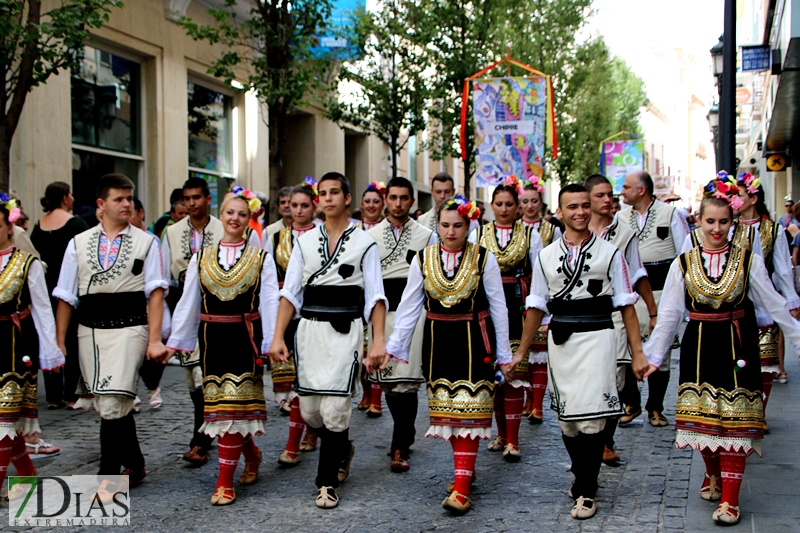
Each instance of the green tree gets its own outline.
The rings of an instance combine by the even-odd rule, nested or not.
[[[633,73],[621,58],[612,57],[602,37],[595,37],[584,43],[577,49],[565,87],[560,111],[559,134],[560,157],[553,162],[554,171],[562,184],[573,181],[581,181],[591,174],[599,171],[599,144],[602,140],[623,130],[641,136],[639,120],[640,108],[648,102],[643,81]]]
[[[0,92],[0,191],[8,191],[10,174],[10,147],[24,107],[28,93],[35,87],[46,82],[50,76],[60,71],[78,67],[78,59],[91,29],[100,27],[109,20],[110,9],[124,5],[118,0],[83,0],[61,1],[57,7],[43,13],[41,1],[35,0],[1,0],[0,5],[0,66],[4,81],[4,90]]]
[[[213,62],[207,73],[223,79],[228,85],[235,77],[238,70],[246,73],[246,89],[252,89],[261,103],[268,109],[269,146],[270,197],[275,198],[280,187],[284,152],[288,135],[287,118],[296,110],[311,103],[318,91],[326,87],[329,81],[331,62],[328,58],[315,56],[313,48],[317,43],[317,36],[324,32],[331,13],[331,0],[267,0],[255,2],[247,17],[242,19],[235,14],[236,0],[225,0],[224,7],[208,9],[215,20],[214,25],[199,25],[186,16],[179,22],[193,39],[222,45],[225,51]],[[274,203],[271,203],[274,218]]]
[[[328,102],[326,115],[341,126],[351,125],[375,136],[389,145],[391,153],[392,178],[397,176],[398,156],[407,143],[410,137],[426,128],[425,109],[431,94],[430,83],[424,74],[431,64],[427,48],[418,45],[417,22],[413,18],[416,12],[409,12],[407,0],[390,0],[381,5],[376,13],[361,13],[355,20],[355,30],[364,44],[364,58],[360,61],[344,63],[339,72],[339,81],[356,83],[353,94],[340,94],[336,87]]]

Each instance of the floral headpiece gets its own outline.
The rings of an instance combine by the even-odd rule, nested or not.
[[[306,176],[300,186],[307,190],[312,199],[313,203],[316,207],[319,203],[318,185],[316,180],[310,176]]]
[[[524,178],[520,180],[522,184],[523,190],[530,189],[537,191],[542,197],[545,193],[544,187],[540,184],[539,177],[535,175],[532,175],[530,180]]]
[[[246,201],[251,212],[257,211],[262,205],[256,194],[252,191],[245,189],[238,185],[234,185],[231,190],[234,196],[242,199]]]
[[[710,181],[704,189],[703,198],[717,198],[723,200],[730,205],[733,210],[737,210],[741,207],[743,203],[741,199],[738,195],[739,189],[736,180],[729,176],[726,171],[723,170],[718,173],[716,178]]]
[[[476,203],[471,201],[460,195],[457,195],[447,200],[442,208],[442,211],[447,210],[453,210],[451,206],[457,206],[456,209],[460,215],[472,220],[477,220],[480,216],[481,212]]]
[[[382,182],[373,181],[367,186],[366,191],[374,191],[379,193],[384,200],[386,196],[386,187],[385,183],[381,181]]]
[[[524,182],[522,182],[516,177],[517,176],[513,174],[505,177],[498,185],[503,187],[512,188],[517,191],[517,193],[520,197],[524,192]]]
[[[12,199],[5,193],[0,193],[0,202],[9,212],[7,223],[12,223],[19,219],[21,214],[21,210],[17,205],[16,199]]]
[[[746,187],[747,192],[751,195],[759,193],[759,187],[761,183],[760,178],[754,176],[753,174],[745,172],[738,175],[738,182]]]

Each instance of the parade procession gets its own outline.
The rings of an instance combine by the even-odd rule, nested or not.
[[[306,2],[111,0],[2,0],[9,21],[0,33],[0,63],[7,85],[0,131],[0,520],[14,531],[76,531],[86,525],[125,525],[140,531],[508,531],[702,532],[735,525],[755,531],[798,531],[797,390],[800,356],[800,211],[792,158],[796,61],[800,40],[800,1],[676,0],[674,8],[652,0],[440,1],[311,0]],[[52,505],[52,486],[74,499]]]

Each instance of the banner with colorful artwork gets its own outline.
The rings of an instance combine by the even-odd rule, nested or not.
[[[625,177],[630,173],[644,170],[644,145],[642,139],[633,139],[629,140],[607,141],[602,143],[600,162],[600,173],[604,175],[612,182],[615,196],[620,194]]]
[[[475,128],[476,166],[476,188],[492,186],[509,175],[528,178],[534,175],[542,177],[544,173],[544,156],[546,145],[550,145],[548,124],[550,109],[548,97],[548,80],[546,76],[526,76],[485,79],[473,81],[473,105]]]

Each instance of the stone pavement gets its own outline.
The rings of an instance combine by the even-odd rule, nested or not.
[[[545,424],[533,427],[524,422],[521,430],[522,462],[515,464],[504,463],[500,454],[488,452],[483,444],[478,458],[473,510],[463,517],[453,517],[439,506],[454,472],[450,446],[440,440],[422,438],[427,428],[426,403],[422,394],[411,471],[402,475],[389,472],[387,453],[391,432],[391,417],[384,405],[384,417],[369,420],[362,412],[354,411],[351,435],[357,447],[350,478],[341,488],[340,508],[326,511],[314,507],[317,452],[306,453],[299,467],[281,470],[275,462],[287,439],[289,418],[280,416],[272,403],[265,436],[255,438],[265,455],[258,484],[237,489],[237,501],[229,507],[211,507],[209,499],[214,489],[217,472],[216,451],[207,465],[194,470],[180,459],[190,438],[192,411],[181,368],[167,366],[162,383],[164,407],[156,411],[149,410],[144,389],[144,406],[136,421],[149,473],[143,485],[131,492],[134,531],[204,532],[231,531],[342,532],[349,531],[396,532],[461,531],[658,532],[711,530],[711,507],[696,496],[703,463],[690,452],[674,449],[672,428],[655,429],[641,420],[617,432],[617,448],[625,463],[616,468],[602,466],[597,517],[580,523],[569,516],[572,501],[565,495],[572,478],[557,422],[548,410]],[[795,473],[798,465],[797,431],[790,430],[789,417],[796,414],[800,373],[792,360],[790,385],[776,385],[770,406],[772,433],[765,444],[765,460],[751,459],[743,491],[744,522],[738,530],[749,530],[751,523],[770,531],[797,531],[798,512],[769,494],[798,493]],[[97,472],[99,455],[99,418],[95,413],[41,410],[40,420],[46,439],[63,447],[60,456],[36,462],[41,475],[93,474]],[[674,420],[676,370],[667,400],[667,418]],[[0,504],[0,528],[7,531],[8,508]],[[780,520],[775,513],[784,512],[794,520]]]

